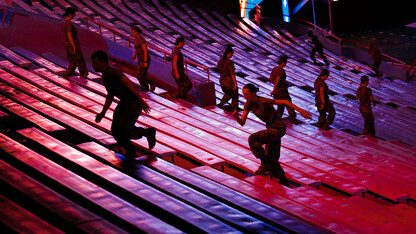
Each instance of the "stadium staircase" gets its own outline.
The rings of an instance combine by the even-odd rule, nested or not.
[[[370,79],[378,103],[375,109],[377,138],[360,135],[362,124],[357,102],[353,100],[360,76],[371,72],[370,68],[362,64],[328,53],[331,74],[328,84],[338,114],[330,131],[323,131],[310,124],[317,119],[312,90],[313,82],[321,68],[305,61],[308,55],[308,44],[276,29],[258,27],[250,22],[165,1],[52,0],[46,5],[16,1],[4,6],[12,11],[18,9],[59,19],[66,7],[72,6],[80,10],[75,21],[80,27],[88,28],[84,17],[91,18],[128,35],[132,24],[138,24],[143,30],[143,35],[150,45],[170,52],[176,36],[184,36],[187,40],[183,51],[186,59],[211,68],[210,79],[215,82],[217,98],[223,96],[218,82],[219,74],[214,68],[225,47],[230,43],[236,47],[233,59],[236,64],[239,88],[250,81],[260,87],[260,95],[268,97],[273,85],[266,81],[278,57],[284,54],[290,57],[287,67],[288,79],[293,102],[311,112],[315,120],[297,124],[288,123],[287,134],[283,137],[280,161],[290,180],[290,188],[281,185],[267,176],[252,176],[260,162],[251,153],[246,139],[251,133],[264,129],[264,124],[251,114],[245,126],[239,126],[228,111],[212,106],[203,108],[183,100],[172,100],[156,93],[141,93],[152,108],[150,113],[141,115],[136,124],[157,127],[157,146],[149,152],[145,138],[133,141],[139,155],[136,164],[127,163],[111,135],[110,127],[116,100],[100,124],[94,122],[96,114],[100,112],[106,95],[105,89],[98,81],[100,76],[91,71],[90,80],[75,76],[67,80],[59,76],[68,64],[50,51],[37,55],[29,48],[0,46],[0,124],[1,227],[6,231],[27,232],[125,232],[176,233],[187,232],[298,233],[347,232],[370,233],[415,232],[416,204],[416,158],[414,117],[416,112],[414,87],[404,82],[383,77]],[[112,41],[129,48],[128,39],[90,23],[88,27]],[[152,59],[165,59],[160,52],[150,48]],[[207,76],[199,67],[187,66],[189,70]],[[137,79],[127,74],[130,79],[137,84]],[[244,100],[240,97],[241,107]]]

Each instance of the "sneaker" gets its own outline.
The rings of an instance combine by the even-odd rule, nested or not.
[[[148,142],[149,148],[149,149],[153,149],[156,143],[156,129],[153,127],[149,128],[147,128],[147,133],[146,137]]]

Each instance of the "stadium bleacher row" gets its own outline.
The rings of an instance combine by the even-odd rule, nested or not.
[[[173,14],[168,14],[169,10],[161,10],[164,6],[159,3],[160,8],[149,6],[150,4],[125,1],[126,6],[132,11],[126,17],[135,15],[146,16],[149,23],[153,24],[152,28],[158,28],[154,32],[146,30],[146,24],[142,25],[143,19],[135,22],[144,28],[143,34],[149,43],[170,52],[171,47],[166,47],[174,42],[176,36],[172,36],[173,33],[192,39],[198,38],[188,42],[184,49],[185,57],[202,65],[214,68],[225,46],[230,43],[236,46],[233,59],[237,66],[239,88],[248,82],[254,82],[265,89],[261,89],[262,96],[267,96],[272,88],[271,84],[260,82],[258,78],[263,80],[268,78],[278,56],[284,54],[292,58],[287,66],[288,80],[293,85],[290,89],[293,101],[298,104],[306,106],[310,112],[316,114],[311,91],[315,79],[321,68],[300,61],[308,56],[308,46],[303,42],[294,43],[286,40],[290,45],[286,45],[274,38],[264,36],[264,32],[253,24],[238,23],[236,19],[230,19],[213,13],[217,18],[204,13],[202,9],[197,9],[206,20],[193,16],[183,22],[190,23],[178,30],[179,25],[173,23],[182,21]],[[386,139],[399,139],[413,146],[413,129],[409,129],[409,125],[405,123],[411,116],[408,111],[394,111],[405,109],[414,110],[414,95],[411,91],[412,87],[401,81],[381,79],[381,84],[377,77],[370,81],[376,99],[379,103],[376,114],[377,136]],[[345,58],[340,58],[334,54],[330,54],[334,69],[330,69],[331,77],[328,83],[332,92],[338,114],[334,127],[360,134],[362,130],[361,124],[357,124],[357,119],[361,119],[357,102],[350,97],[355,97],[355,91],[359,84],[359,76],[353,72],[359,71],[363,74],[370,73],[370,69],[351,60],[344,62]],[[130,22],[122,18],[114,23],[108,22],[109,25],[114,25],[118,30],[129,34]],[[171,4],[166,5],[181,18],[186,16],[188,12],[196,14],[189,9],[180,12]],[[211,79],[219,88],[218,74],[211,71]],[[197,30],[191,20],[198,20],[203,30]],[[156,21],[164,19],[163,15],[168,19],[163,27]],[[111,5],[101,1],[101,5],[114,8],[120,4]],[[222,90],[218,88],[216,92],[218,97],[222,96]],[[194,72],[205,75],[201,70],[193,69]],[[403,131],[398,131],[397,126],[401,126]],[[399,93],[405,93],[410,95],[396,95]],[[396,120],[392,124],[391,118]],[[112,38],[111,33],[107,37]],[[242,96],[239,102],[243,102]]]
[[[112,104],[104,119],[98,124],[93,120],[104,104],[106,90],[98,81],[99,75],[92,70],[88,80],[75,76],[67,80],[60,77],[67,64],[50,51],[40,54],[33,53],[29,48],[0,46],[0,152],[1,204],[1,228],[21,232],[34,231],[51,232],[127,232],[174,233],[187,232],[320,233],[325,232],[348,233],[393,233],[415,232],[416,204],[416,168],[414,87],[402,81],[371,77],[370,85],[379,104],[375,109],[377,138],[360,135],[362,124],[357,102],[351,99],[358,85],[360,74],[369,74],[371,68],[328,52],[331,76],[328,82],[337,113],[333,129],[324,131],[312,126],[310,121],[296,125],[289,123],[282,145],[280,161],[291,183],[290,188],[281,185],[267,176],[252,176],[260,162],[251,153],[247,140],[251,133],[264,129],[264,124],[251,114],[245,126],[238,125],[229,112],[214,106],[203,108],[183,100],[173,100],[148,92],[141,94],[153,109],[150,113],[141,115],[136,124],[157,127],[157,146],[149,152],[145,139],[133,140],[140,156],[136,165],[126,164],[110,133],[112,116],[116,103]],[[226,45],[232,43],[235,47],[233,59],[236,65],[240,90],[245,83],[252,82],[260,87],[260,96],[268,96],[273,86],[265,81],[281,53],[290,57],[287,70],[293,102],[311,112],[316,120],[316,114],[311,88],[320,68],[302,60],[308,57],[308,44],[270,27],[261,29],[250,22],[166,1],[50,0],[47,6],[35,2],[29,5],[23,1],[16,1],[4,6],[60,19],[65,7],[72,6],[80,10],[74,23],[86,28],[85,15],[128,35],[132,24],[140,25],[149,44],[169,52],[177,35],[185,36],[187,43],[183,50],[185,58],[202,65],[214,68]],[[222,97],[217,71],[211,69],[211,79],[216,85],[216,96]],[[151,49],[151,57],[163,59],[163,54]],[[117,36],[117,43],[128,47],[128,40]],[[103,28],[103,36],[113,40],[113,34]],[[189,70],[204,76],[204,72],[189,65]],[[99,27],[89,25],[90,29],[99,33]],[[240,105],[245,100],[240,96]]]

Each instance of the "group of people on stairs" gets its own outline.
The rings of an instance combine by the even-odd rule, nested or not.
[[[252,134],[248,137],[249,146],[253,154],[262,162],[254,175],[262,175],[269,172],[271,176],[276,178],[284,185],[289,186],[289,182],[279,162],[280,155],[281,139],[286,134],[286,123],[281,119],[286,107],[291,122],[296,123],[296,110],[306,119],[311,119],[311,114],[298,106],[292,103],[287,84],[285,68],[287,64],[287,56],[280,56],[270,75],[269,81],[273,84],[273,89],[270,94],[273,98],[266,98],[257,95],[259,88],[252,84],[245,84],[242,90],[243,96],[246,100],[242,114],[239,114],[239,96],[234,63],[231,59],[234,52],[232,46],[227,46],[217,65],[220,72],[220,85],[224,94],[218,106],[222,108],[231,99],[231,107],[232,115],[240,125],[245,125],[249,112],[253,113],[266,124],[266,129]],[[124,149],[126,158],[135,159],[137,154],[130,140],[147,137],[149,149],[153,148],[156,143],[156,131],[154,127],[145,128],[134,126],[142,111],[148,113],[151,109],[141,96],[139,89],[119,70],[110,66],[108,55],[105,51],[99,50],[91,55],[92,63],[94,70],[102,74],[102,81],[107,91],[107,95],[102,111],[97,114],[95,121],[100,123],[116,96],[120,100],[114,112],[111,130],[113,136],[119,145]],[[80,47],[76,28],[71,22],[76,13],[76,9],[68,7],[64,14],[65,19],[62,23],[62,30],[65,40],[65,48],[69,65],[64,77],[67,78],[72,75],[77,67],[79,68],[80,76],[86,78],[89,73]],[[329,98],[327,80],[329,76],[329,70],[323,69],[314,83],[316,109],[319,113],[318,127],[328,131],[335,118],[336,112]],[[147,47],[146,41],[141,35],[140,27],[132,26],[131,33],[134,38],[134,45],[135,51],[131,60],[137,60],[136,76],[140,83],[141,91],[154,91],[156,85],[155,81],[146,75],[151,61]],[[172,52],[172,75],[179,89],[170,96],[174,99],[179,98],[185,99],[187,94],[192,87],[192,82],[186,74],[184,66],[184,60],[181,50],[185,44],[184,37],[177,37]],[[368,86],[369,81],[368,76],[361,76],[361,84],[356,93],[356,99],[361,100],[359,109],[365,121],[364,128],[364,134],[375,136],[374,120],[371,104],[376,105],[371,90]],[[323,52],[323,48],[317,37],[309,33],[313,47],[310,53],[310,57],[313,63],[317,64],[314,53],[318,53],[328,67],[329,63]],[[377,52],[374,47],[370,51],[373,58],[377,59]],[[379,61],[377,60],[373,68],[376,73],[378,72]]]

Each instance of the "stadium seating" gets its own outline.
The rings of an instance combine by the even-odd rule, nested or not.
[[[331,74],[328,84],[338,114],[332,130],[323,131],[311,125],[309,120],[299,124],[288,123],[287,135],[282,138],[281,163],[291,183],[290,189],[265,176],[252,176],[260,162],[250,152],[247,139],[251,133],[264,129],[264,123],[251,114],[245,126],[238,125],[229,112],[214,106],[203,108],[183,100],[173,100],[148,92],[142,94],[153,110],[139,117],[137,125],[157,127],[157,143],[154,149],[148,151],[146,138],[133,141],[139,156],[137,165],[123,159],[111,135],[110,127],[116,100],[101,123],[94,123],[95,115],[101,111],[106,90],[99,82],[99,74],[92,72],[89,80],[74,76],[67,80],[59,76],[68,63],[50,50],[38,55],[29,48],[1,46],[0,62],[0,148],[2,152],[0,178],[10,191],[2,191],[1,199],[6,211],[13,209],[22,210],[21,215],[0,222],[8,230],[23,231],[20,221],[28,219],[42,231],[65,232],[83,231],[96,232],[104,229],[113,233],[130,232],[283,232],[315,233],[328,232],[416,232],[416,226],[413,221],[416,216],[416,187],[412,182],[416,177],[416,158],[414,137],[414,87],[404,82],[382,78],[371,78],[371,84],[378,103],[375,109],[377,137],[359,136],[362,126],[358,105],[353,99],[359,80],[356,70],[365,75],[372,70],[366,66],[328,52]],[[273,28],[259,28],[251,22],[164,1],[52,0],[47,7],[37,3],[31,6],[19,1],[12,3],[15,8],[31,9],[31,18],[36,13],[60,19],[64,8],[71,5],[81,10],[76,22],[82,27],[87,27],[82,16],[88,16],[129,35],[131,23],[140,25],[149,44],[169,51],[176,36],[181,35],[188,39],[183,54],[191,61],[214,68],[226,45],[230,43],[235,46],[234,60],[236,64],[239,88],[250,81],[260,87],[259,95],[268,97],[273,85],[266,81],[279,55],[286,54],[291,58],[287,66],[288,80],[293,101],[317,116],[314,104],[313,83],[320,68],[303,61],[308,55],[309,45]],[[216,70],[211,68],[211,80],[215,82],[218,99],[222,95]],[[128,40],[119,36],[116,42],[128,48]],[[164,59],[163,55],[151,49],[152,59]],[[21,197],[31,197],[35,193],[32,204],[27,205]],[[103,36],[113,41],[113,35],[104,29]],[[189,65],[188,70],[204,75],[202,71]],[[39,192],[24,189],[35,185]],[[61,202],[51,205],[50,196]],[[99,27],[90,25],[90,29],[99,33]],[[44,214],[54,213],[58,217],[52,218]],[[127,75],[133,82],[138,83],[134,77]],[[240,95],[240,107],[244,100]]]

